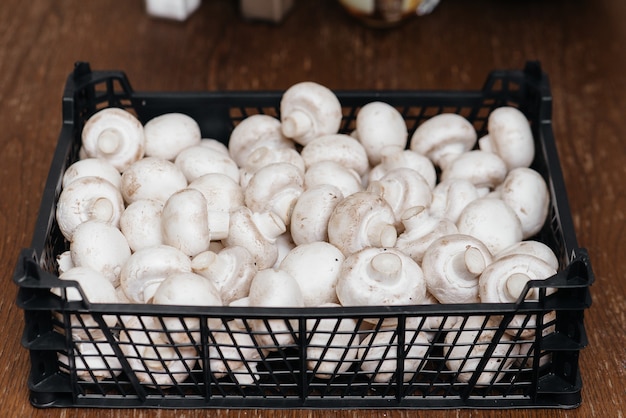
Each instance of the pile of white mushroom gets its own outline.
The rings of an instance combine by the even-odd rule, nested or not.
[[[189,305],[193,306],[324,307],[447,303],[516,302],[528,281],[549,278],[559,269],[556,257],[546,245],[532,239],[546,222],[550,199],[545,179],[530,167],[535,151],[528,120],[514,107],[496,108],[488,117],[488,135],[478,139],[474,126],[459,114],[445,113],[427,119],[409,139],[406,122],[396,108],[376,100],[359,109],[353,133],[339,133],[342,116],[341,103],[330,89],[313,82],[301,82],[285,91],[280,104],[280,118],[256,113],[236,125],[226,146],[214,138],[203,138],[197,121],[181,113],[166,113],[142,125],[133,114],[119,108],[103,108],[86,122],[82,135],[81,159],[67,169],[55,214],[70,250],[57,256],[60,279],[77,280],[91,302]],[[373,333],[356,333],[356,321],[325,319],[307,322],[310,340],[309,366],[321,379],[340,373],[356,363],[377,381],[390,380],[396,368],[394,349],[379,350],[396,339],[395,322],[387,320]],[[185,379],[195,364],[192,340],[199,338],[198,320],[173,318],[133,327],[138,318],[130,315],[119,336],[122,346],[141,380],[149,384],[168,384]],[[211,369],[219,378],[229,370],[245,370],[253,380],[255,363],[265,354],[291,344],[298,324],[283,320],[247,321],[252,333],[234,320],[226,333],[220,320],[210,324],[216,342],[229,340],[220,353],[209,350]],[[118,362],[104,339],[93,333],[75,336],[78,349],[101,345],[93,359],[109,365],[77,364],[86,379],[109,377]],[[406,326],[407,354],[415,360],[404,364],[405,380],[414,375],[433,335],[424,328]],[[471,344],[448,344],[447,365],[462,381],[475,364],[463,361]],[[431,325],[451,330],[445,342],[474,341],[484,318],[473,318],[463,326],[479,321],[477,327],[464,332],[459,324]],[[505,337],[520,340],[532,338],[533,324],[521,317],[518,326],[529,328]],[[192,348],[185,364],[174,366],[182,350]],[[244,347],[225,354],[235,339]],[[486,371],[478,383],[500,376]],[[161,361],[141,361],[141,357],[155,357],[156,350]],[[70,292],[65,296],[74,300],[81,296]],[[484,341],[491,331],[484,331],[479,340]],[[184,344],[173,351],[171,343]],[[162,373],[165,362],[172,370]]]

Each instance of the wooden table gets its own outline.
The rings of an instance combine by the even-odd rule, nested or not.
[[[242,21],[235,0],[205,0],[200,9],[184,24],[147,17],[142,1],[34,1],[3,0],[0,10],[0,115],[2,160],[0,187],[1,273],[6,285],[0,300],[1,361],[3,412],[7,416],[194,417],[207,416],[392,416],[420,416],[426,413],[405,411],[356,411],[156,410],[41,410],[30,407],[26,382],[30,365],[27,351],[20,346],[24,313],[14,305],[17,290],[11,279],[19,250],[28,246],[61,121],[61,95],[66,77],[77,60],[89,61],[94,69],[125,69],[136,90],[227,90],[284,89],[296,82],[311,79],[335,89],[478,89],[491,69],[521,68],[527,60],[539,60],[550,78],[554,102],[554,129],[580,247],[588,248],[597,278],[592,290],[594,302],[585,319],[590,345],[582,351],[580,363],[584,385],[582,406],[574,410],[523,410],[507,412],[509,416],[574,417],[622,417],[626,408],[626,289],[620,269],[624,258],[626,198],[622,179],[626,178],[626,76],[626,25],[626,2],[619,0],[564,0],[534,1],[444,0],[431,15],[413,19],[391,30],[373,30],[350,18],[334,0],[300,0],[281,25]],[[429,416],[501,416],[503,411],[429,411]]]

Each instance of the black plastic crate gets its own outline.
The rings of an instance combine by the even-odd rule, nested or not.
[[[174,111],[188,114],[200,123],[203,135],[227,142],[230,131],[242,119],[257,112],[278,116],[281,92],[135,92],[122,71],[92,71],[87,63],[78,63],[68,78],[63,97],[63,123],[45,189],[31,247],[21,252],[13,279],[19,287],[17,305],[24,310],[25,324],[22,343],[30,352],[31,370],[28,382],[34,407],[282,408],[571,408],[580,405],[582,385],[578,363],[580,350],[587,346],[583,313],[591,304],[589,288],[594,279],[587,252],[577,244],[551,125],[551,98],[548,80],[537,62],[529,62],[523,70],[492,71],[479,91],[336,91],[344,108],[343,133],[352,130],[359,106],[378,99],[397,107],[405,117],[410,133],[425,119],[443,112],[457,112],[472,121],[479,134],[485,133],[487,118],[492,109],[505,105],[517,106],[530,119],[536,143],[536,156],[532,166],[547,179],[551,195],[550,217],[536,238],[549,245],[559,257],[560,272],[547,280],[530,282],[525,289],[539,288],[540,300],[505,304],[475,304],[332,308],[210,308],[69,302],[52,294],[49,289],[73,287],[75,283],[58,280],[55,256],[69,248],[56,225],[54,214],[64,172],[78,158],[81,130],[88,117],[101,108],[113,106],[129,109],[144,123],[156,115]],[[250,320],[280,321],[293,342],[286,347],[268,352],[251,338]],[[383,351],[398,361],[390,367],[357,359],[326,363],[331,373],[319,377],[315,360],[339,352],[344,360],[350,344],[358,341],[362,351]],[[477,359],[463,379],[445,366],[453,340],[444,338],[454,330],[476,334],[457,360],[463,363]],[[186,330],[188,343],[171,343],[172,335],[162,329],[164,318],[198,318],[199,328]],[[169,358],[182,361],[185,380],[174,382],[173,365],[161,373],[141,374],[141,364],[166,364]],[[513,316],[524,318],[536,334],[528,343],[529,350],[517,352],[519,331],[511,322]],[[129,359],[122,354],[123,347],[141,349],[145,346],[162,346],[168,353]],[[83,339],[93,343],[97,331],[105,341],[95,344],[95,354],[80,354],[74,334],[84,334]],[[223,360],[236,358],[246,350],[257,354],[258,359],[220,369]],[[105,365],[79,378],[83,362],[104,356]],[[452,331],[435,325],[454,318],[462,319]],[[380,329],[383,319],[398,320],[395,331]],[[334,337],[334,343],[317,346],[313,337]],[[501,378],[484,383],[478,377],[488,372]],[[118,318],[116,326],[108,327],[103,319],[111,315]],[[224,324],[222,331],[209,327],[208,319]],[[416,332],[428,330],[429,340],[415,339]],[[382,343],[367,343],[369,335],[382,337]],[[122,333],[130,333],[135,339],[119,341]],[[95,372],[102,372],[110,377],[95,380]],[[374,318],[374,325],[363,326],[366,318]],[[138,337],[149,335],[149,343],[141,343]],[[362,371],[368,365],[379,374]],[[497,359],[495,369],[486,360]],[[131,316],[135,324],[120,320]],[[313,332],[304,331],[308,320]],[[553,294],[546,292],[546,288],[559,289]]]

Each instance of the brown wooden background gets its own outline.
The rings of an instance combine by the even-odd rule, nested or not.
[[[281,25],[242,21],[236,0],[204,0],[200,9],[184,24],[147,17],[142,1],[3,0],[0,9],[0,239],[2,290],[0,298],[0,393],[3,416],[197,417],[204,416],[272,417],[295,416],[328,417],[404,416],[515,417],[622,417],[626,408],[626,279],[624,275],[626,194],[623,187],[626,176],[626,2],[622,0],[443,0],[432,15],[416,18],[392,30],[372,30],[349,17],[335,0],[295,0],[296,6]],[[20,344],[24,313],[14,305],[16,290],[11,279],[19,249],[28,246],[61,121],[60,98],[66,77],[76,60],[88,60],[94,69],[125,69],[135,90],[211,90],[282,89],[308,78],[334,89],[479,89],[487,73],[494,68],[521,68],[527,60],[539,60],[550,77],[554,102],[554,128],[580,246],[589,249],[597,280],[592,289],[594,304],[585,316],[590,345],[582,352],[580,364],[584,383],[582,407],[572,410],[469,411],[349,411],[287,411],[227,410],[205,411],[123,410],[38,410],[30,407],[26,382],[29,366],[28,353]]]

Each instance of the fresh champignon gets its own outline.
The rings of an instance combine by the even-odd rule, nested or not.
[[[434,216],[442,218],[446,218],[456,223],[463,209],[471,202],[479,198],[479,192],[475,185],[468,180],[464,179],[452,179],[439,182],[432,191],[432,200],[429,209],[430,213]]]
[[[108,223],[118,228],[120,218],[124,209],[124,201],[119,189],[108,181],[100,177],[89,176],[76,179],[61,191],[56,208],[55,216],[62,234],[66,239],[71,240],[77,226],[89,220],[96,220]]]
[[[203,194],[199,191],[195,189],[186,188],[171,195],[165,203],[161,215],[161,222],[163,238],[163,243],[175,247],[187,255],[192,257],[203,251],[208,250],[212,238],[209,226],[209,216],[207,206],[207,202]]]
[[[75,267],[72,260],[70,251],[66,250],[56,256],[57,269],[59,276],[73,267]]]
[[[434,240],[424,253],[421,266],[423,271],[428,291],[433,296],[441,303],[479,303],[479,277],[484,270],[492,261],[492,255],[486,246],[479,240],[471,236],[457,233],[443,236]]]
[[[370,164],[374,166],[381,162],[382,154],[382,150],[387,146],[397,146],[402,148],[406,148],[408,137],[408,132],[405,120],[400,112],[394,107],[384,102],[378,101],[372,101],[361,107],[358,111],[356,119],[356,136],[358,140],[363,146],[367,154]]]
[[[229,138],[228,147],[231,158],[236,162],[239,167],[243,167],[251,154],[257,149],[263,147],[273,150],[283,148],[289,148],[293,149],[295,145],[293,141],[282,134],[280,120],[273,116],[262,114],[254,114],[248,116],[240,121],[233,129]]]
[[[429,207],[432,199],[432,195],[430,187],[426,181],[419,173],[412,169],[400,167],[389,171],[379,180],[370,182],[366,190],[382,197],[389,205],[392,209],[395,219],[395,226],[399,229],[402,225],[402,215],[409,208],[417,206]]]
[[[450,162],[460,155],[472,149],[477,141],[477,134],[472,124],[465,117],[452,113],[443,113],[434,116],[425,121],[417,127],[410,139],[410,149],[423,155],[428,157],[438,167],[445,169]]]
[[[441,174],[441,180],[444,181],[454,179],[466,179],[476,186],[481,196],[485,196],[503,182],[507,174],[507,167],[503,160],[496,154],[480,150],[471,150],[460,155],[448,164]]]
[[[368,247],[347,256],[341,267],[341,271],[337,280],[336,291],[339,302],[344,306],[375,306],[408,305],[420,304],[426,296],[426,284],[422,270],[418,264],[409,257],[400,251],[392,248],[384,248]],[[384,322],[394,322],[395,318],[390,318]]]
[[[502,379],[513,363],[519,350],[519,346],[505,333],[496,341],[498,322],[493,318],[487,318],[480,316],[471,316],[466,319],[462,318],[455,324],[454,329],[449,331],[445,338],[444,355],[447,368],[455,373],[454,377],[458,382],[468,383],[472,378],[476,378],[476,385],[480,387],[496,383]],[[486,353],[493,347],[493,351],[485,364],[484,369],[480,370],[478,368]]]
[[[116,287],[119,283],[121,269],[131,255],[131,250],[125,237],[119,229],[107,223],[92,220],[83,223],[76,228],[70,242],[70,249],[73,265],[80,266],[90,267],[100,272]]]
[[[520,221],[516,214],[505,202],[500,199],[491,197],[482,197],[471,202],[463,209],[457,221],[457,226],[459,233],[473,236],[477,238],[485,244],[492,254],[496,254],[501,250],[522,240],[522,230]]]
[[[289,225],[293,206],[304,189],[304,173],[297,167],[289,163],[272,163],[257,170],[250,180],[244,191],[244,204],[254,212],[260,212],[271,211],[277,214],[285,225]]]
[[[319,184],[306,189],[300,194],[293,207],[289,229],[293,240],[296,245],[328,240],[328,223],[332,212],[336,206],[343,198],[342,192],[335,186],[328,184]]]
[[[412,150],[403,147],[390,145],[381,149],[381,159],[379,163],[373,167],[368,174],[368,182],[379,180],[388,171],[398,168],[409,168],[418,172],[427,182],[432,190],[437,184],[437,174],[435,166],[429,158]]]
[[[213,282],[220,292],[221,298],[225,306],[248,295],[251,281],[258,270],[251,253],[245,248],[240,246],[231,246],[224,248],[217,252],[211,251],[206,251],[199,254],[192,258],[191,266],[193,271]]]
[[[223,324],[220,328],[213,329],[209,337],[208,352],[209,368],[214,377],[218,379],[228,376],[234,378],[239,385],[251,384],[258,379],[256,365],[262,359],[265,354],[265,350],[258,348],[251,334],[247,329],[238,327],[233,320]]]
[[[282,133],[287,137],[292,139],[300,145],[305,145],[314,138],[326,134],[333,134],[339,131],[342,118],[342,110],[340,102],[332,90],[318,83],[311,81],[304,81],[292,85],[284,92],[280,102],[280,116]]]
[[[494,153],[500,156],[507,166],[509,170],[519,167],[529,167],[534,158],[535,150],[533,136],[529,122],[526,117],[519,109],[509,106],[504,106],[493,110],[489,115],[488,120],[488,133],[485,137],[480,138],[478,142],[480,149]]]
[[[344,197],[346,197],[358,192],[364,190],[362,179],[355,170],[345,167],[334,161],[320,161],[309,166],[305,173],[305,190],[322,184],[335,186],[339,189]]]
[[[395,226],[395,215],[388,203],[380,196],[371,192],[363,191],[349,195],[339,202],[331,214],[328,224],[328,238],[329,242],[339,248],[346,256],[367,247],[393,247],[397,239],[397,232]]]
[[[123,172],[129,165],[143,157],[145,150],[145,141],[144,128],[139,120],[131,113],[123,109],[110,107],[102,109],[93,115],[86,121],[81,134],[82,146],[81,150],[84,156],[90,158],[103,158],[112,164],[119,172]]]
[[[546,244],[540,241],[532,240],[525,240],[516,243],[500,251],[494,255],[495,259],[501,258],[511,254],[527,254],[541,259],[549,265],[555,270],[559,270],[559,261],[553,250]]]
[[[224,154],[221,150],[216,150],[212,148],[198,144],[198,145],[188,147],[178,153],[174,161],[175,165],[183,172],[188,182],[192,182],[196,179],[206,174],[213,173],[220,173],[226,175],[238,183],[240,178],[239,168],[235,162],[228,154]]]
[[[361,143],[349,135],[337,133],[318,136],[310,141],[302,148],[301,155],[307,168],[316,163],[322,161],[335,161],[343,166],[355,170],[362,178],[369,170],[369,166],[368,157],[365,149]]]
[[[164,202],[174,193],[185,188],[188,184],[187,180],[183,172],[172,162],[161,158],[153,157],[146,157],[134,163],[122,173],[121,191],[125,201],[128,204],[141,199],[152,199]]]
[[[123,369],[119,358],[108,341],[73,340],[74,350],[73,354],[74,360],[74,364],[70,368],[70,361],[68,356],[62,353],[58,354],[60,368],[69,374],[70,372],[75,373],[78,378],[84,381],[91,382],[95,382],[121,375]]]
[[[394,327],[382,327],[373,332],[368,334],[359,345],[358,357],[362,371],[372,378],[374,382],[382,383],[391,382],[396,376],[399,369],[398,358],[399,330]],[[426,333],[407,330],[404,334],[404,344],[402,348],[404,356],[402,367],[403,372],[402,382],[410,382],[416,374],[420,372],[426,364],[426,355],[431,344]]]
[[[302,291],[305,306],[318,306],[327,303],[337,303],[338,301],[335,289],[342,265],[345,258],[343,254],[338,248],[327,242],[320,241],[299,245],[293,248],[283,259],[278,268],[290,274],[298,283]]]
[[[163,208],[163,202],[150,199],[141,199],[133,202],[126,207],[120,218],[120,229],[126,238],[129,246],[133,252],[143,248],[150,247],[163,244],[163,238],[161,222],[161,215]]]
[[[278,249],[276,243],[276,238],[287,231],[286,227],[279,216],[273,212],[252,212],[247,206],[242,206],[231,211],[229,226],[229,233],[227,237],[222,240],[226,247],[236,245],[241,246],[247,249],[252,255],[259,270],[268,268],[274,265],[278,256]]]
[[[550,206],[550,195],[547,184],[543,177],[536,171],[530,168],[522,167],[518,167],[509,171],[503,182],[496,190],[497,196],[505,202],[508,206],[512,208],[520,220],[522,228],[522,235],[523,239],[528,239],[535,235],[541,230],[547,219]]]
[[[433,241],[442,236],[456,234],[458,230],[454,222],[446,218],[442,218],[431,215],[424,206],[414,206],[404,211],[401,220],[405,230],[399,235],[395,246],[421,265],[425,251],[430,246]]]
[[[302,292],[296,280],[287,272],[271,268],[260,269],[254,277],[251,284],[248,298],[250,307],[288,307],[299,308],[304,307],[304,300]],[[281,319],[253,319],[249,320],[256,342],[262,347],[270,351],[274,351],[293,343],[298,331],[298,324],[297,320]]]
[[[181,272],[168,275],[158,286],[151,300],[152,305],[172,305],[205,307],[210,306],[223,306],[219,291],[213,282],[198,274],[191,272]],[[172,341],[181,344],[188,343],[201,344],[201,325],[199,317],[185,317],[169,316],[162,319],[164,327]],[[209,318],[208,323],[210,328],[220,326],[222,321],[218,318]]]
[[[152,298],[159,285],[165,278],[171,274],[181,272],[191,272],[191,259],[181,251],[173,247],[166,245],[159,245],[159,246],[141,249],[132,254],[122,268],[120,276],[120,284],[122,289],[128,300],[134,303],[148,303]]]
[[[153,118],[146,122],[144,126],[145,144],[145,155],[151,157],[162,158],[161,159],[173,161],[180,152],[186,148],[199,144],[202,138],[200,128],[197,122],[191,117],[185,114],[173,112],[160,115]]]
[[[263,146],[255,149],[249,156],[241,167],[240,174],[240,184],[244,189],[248,185],[250,178],[260,169],[272,163],[289,163],[295,166],[304,173],[306,168],[302,155],[295,149],[286,147],[273,149],[268,147]]]
[[[107,160],[103,158],[88,158],[79,160],[71,164],[64,173],[62,181],[62,188],[65,189],[74,180],[85,177],[99,177],[107,180],[119,189],[121,185],[121,173]]]
[[[271,267],[274,268],[278,268],[281,263],[288,253],[296,247],[296,245],[293,241],[291,235],[288,230],[276,238],[276,244],[278,252],[277,258],[275,262]]]
[[[217,139],[211,138],[202,138],[198,145],[204,147],[208,148],[221,153],[225,155],[230,155],[228,146],[221,141]]]
[[[307,341],[306,349],[307,367],[318,378],[327,379],[334,378],[340,374],[345,372],[356,363],[359,342],[358,327],[357,321],[352,318],[321,318],[317,319],[307,319],[306,323]],[[325,308],[340,308],[341,305],[334,303],[326,303],[319,306]]]

